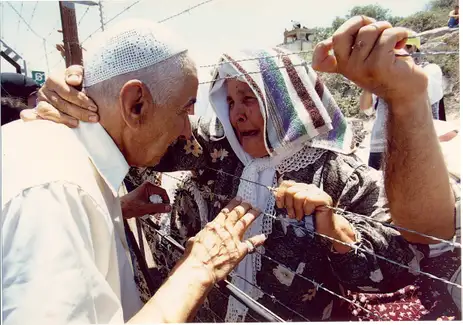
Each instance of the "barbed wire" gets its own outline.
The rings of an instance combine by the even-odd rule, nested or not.
[[[188,8],[178,13],[158,21],[158,23],[163,23],[169,20],[184,14],[189,12],[192,10],[204,5],[213,1],[215,0],[206,0],[208,1],[204,1],[198,4]]]
[[[254,252],[260,255],[264,258],[291,271],[294,275],[306,281],[310,282],[314,286],[317,291],[320,289],[336,297],[353,305],[369,314],[373,314],[377,319],[377,320],[381,320],[381,317],[376,313],[372,311],[365,308],[354,301],[347,298],[327,288],[320,283],[312,279],[310,279],[295,271],[291,268],[280,262],[260,252],[259,252],[257,248]],[[163,233],[155,227],[153,227],[153,223],[150,219],[144,218],[142,220],[148,222],[158,235],[164,240],[170,243],[174,243],[173,247],[183,253],[184,251],[183,246],[170,236]],[[276,301],[276,297],[272,294],[268,293],[255,284],[251,284],[249,281],[238,275],[234,272],[232,272],[228,275],[232,277],[237,277],[244,280],[248,283],[257,288],[266,295],[271,297],[273,301]],[[279,302],[280,304],[300,317],[304,318],[305,320],[310,321],[307,318],[280,301]]]
[[[336,207],[330,206],[325,206],[335,212],[347,215],[350,215],[363,218],[383,225],[397,230],[407,231],[407,232],[419,235],[423,237],[444,243],[454,247],[461,248],[461,244],[454,241],[445,240],[441,238],[426,234],[410,229],[391,224],[387,222],[378,220],[372,217],[359,214],[344,210]],[[206,165],[206,169],[207,169],[238,179],[260,186],[265,188],[271,192],[277,192],[277,189],[272,187],[266,186],[258,182],[251,181],[233,174],[207,166]]]
[[[143,0],[138,0],[133,3],[125,8],[117,14],[105,22],[104,21],[103,27],[104,27],[117,18],[125,12],[129,10],[134,6],[142,1]],[[93,32],[88,35],[80,44],[82,47],[82,44],[92,37],[95,33],[99,32],[101,28],[101,26],[100,26]]]
[[[45,39],[45,38],[38,34],[29,24],[25,19],[16,9],[9,1],[5,2],[11,7],[18,16],[26,25],[29,30],[35,35],[42,40]]]
[[[29,20],[32,24],[32,21],[34,17],[38,3],[38,1],[36,1],[34,6],[33,9],[30,20]]]
[[[85,11],[82,15],[77,24],[77,27],[79,27],[83,19],[86,15],[91,7],[89,6],[88,5]]]
[[[202,2],[198,4],[183,10],[181,12],[160,20],[158,23],[163,23],[169,20],[189,12],[192,10],[211,2],[215,0],[208,0]],[[104,23],[104,27],[105,26],[131,8],[143,0],[137,0],[132,4],[127,7],[110,19]],[[101,27],[100,27],[90,34],[85,40],[80,43],[81,45],[99,31]]]
[[[18,39],[21,21],[18,16],[17,36],[17,40]],[[24,1],[21,1],[20,11],[19,15],[21,15],[23,10]]]
[[[263,212],[262,214],[275,220],[288,223],[290,225],[295,228],[297,228],[307,233],[319,236],[330,241],[349,247],[355,251],[356,254],[359,251],[363,252],[372,256],[400,267],[408,270],[412,273],[418,273],[425,276],[444,283],[457,287],[461,289],[463,287],[458,284],[436,276],[434,275],[400,263],[370,251],[362,248],[354,244],[344,242],[321,233],[296,225],[292,223],[288,220]],[[167,173],[162,173],[165,175],[178,181],[182,182],[182,180],[174,176]],[[205,192],[208,195],[213,195],[219,197],[221,196],[231,200],[232,198],[222,195],[218,195],[214,193]],[[250,181],[243,178],[233,175],[234,178],[246,181]],[[365,217],[351,212],[347,212],[354,216]],[[260,185],[268,189],[268,187],[260,183]],[[251,182],[254,184],[258,184],[257,182]],[[203,191],[199,190],[203,195],[204,195]]]

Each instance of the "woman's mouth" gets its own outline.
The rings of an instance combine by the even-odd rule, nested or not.
[[[241,131],[240,134],[242,139],[246,138],[253,137],[259,134],[261,132],[258,130],[249,130],[247,131]]]

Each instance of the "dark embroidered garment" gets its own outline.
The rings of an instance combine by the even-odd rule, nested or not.
[[[259,299],[260,303],[288,321],[346,320],[371,319],[375,320],[422,319],[444,317],[460,319],[460,314],[445,286],[419,275],[413,274],[408,270],[360,251],[343,254],[332,253],[330,244],[319,237],[279,221],[274,221],[272,231],[264,246],[264,254],[287,267],[282,266],[263,257],[261,269],[257,274],[257,285],[268,294]],[[178,188],[170,223],[170,235],[183,245],[189,237],[194,236],[206,221],[211,221],[236,193],[239,185],[239,179],[212,170],[208,167],[238,176],[242,174],[243,165],[234,154],[226,139],[212,141],[209,134],[210,122],[199,118],[191,123],[196,140],[179,141],[171,147],[159,165],[152,169],[162,172],[178,170],[192,170],[194,176],[187,178]],[[350,212],[374,217],[385,222],[389,218],[381,181],[358,158],[326,151],[319,159],[305,168],[278,176],[279,180],[291,180],[317,185],[331,196],[335,205]],[[459,250],[446,253],[437,258],[429,258],[429,245],[412,245],[406,241],[393,229],[361,217],[346,215],[358,236],[357,246],[399,263],[444,277],[454,273],[460,264]],[[144,225],[145,236],[153,252],[159,276],[165,278],[181,254],[167,246],[151,228]],[[214,288],[197,315],[196,321],[209,322],[223,322],[227,310],[228,296]],[[365,310],[356,307],[315,286],[304,278],[316,281],[326,288],[360,304]],[[131,169],[130,180],[140,185],[147,176],[137,169]],[[250,311],[243,321],[263,321],[259,316]],[[289,306],[294,312],[283,306]]]

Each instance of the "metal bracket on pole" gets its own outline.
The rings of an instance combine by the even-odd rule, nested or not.
[[[1,57],[2,57],[16,68],[17,73],[19,73],[23,74],[27,77],[27,67],[26,60],[19,54],[9,46],[2,40],[0,40],[1,50]]]

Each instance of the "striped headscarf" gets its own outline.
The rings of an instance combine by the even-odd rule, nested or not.
[[[281,173],[305,167],[321,156],[326,149],[342,153],[351,153],[355,147],[352,134],[345,118],[330,93],[312,69],[298,57],[278,48],[266,50],[249,50],[236,53],[224,53],[221,57],[214,75],[215,81],[210,88],[210,102],[218,119],[210,127],[211,140],[226,138],[237,156],[244,165],[240,183],[237,194],[253,206],[268,214],[273,214],[275,203],[274,195],[266,187],[255,185],[276,186],[276,170]],[[268,156],[263,158],[254,158],[245,152],[238,141],[230,121],[226,82],[231,77],[248,84],[253,91],[259,103],[261,113],[264,121],[265,141]],[[253,254],[245,257],[235,270],[240,277],[233,277],[232,282],[255,300],[261,297],[261,292],[255,288],[257,270],[261,268],[260,254]],[[245,239],[261,233],[270,234],[272,229],[272,221],[267,215],[261,214],[245,234]],[[246,314],[247,308],[231,297],[229,301],[226,322],[237,322]]]

